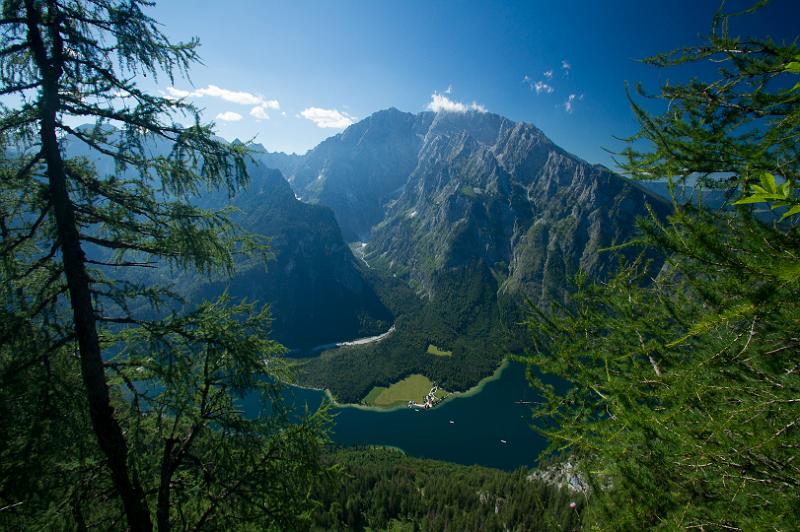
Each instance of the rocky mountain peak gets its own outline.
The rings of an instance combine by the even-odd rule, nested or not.
[[[434,294],[437,274],[447,269],[480,264],[494,272],[500,292],[513,286],[514,291],[537,297],[551,290],[562,291],[571,272],[584,267],[600,272],[609,266],[605,260],[596,257],[599,248],[620,241],[631,233],[635,216],[645,214],[647,202],[665,211],[663,202],[602,166],[594,166],[558,147],[536,126],[483,111],[404,113],[393,107],[373,114],[326,141],[306,155],[290,179],[296,194],[305,200],[331,207],[347,241],[369,241],[366,252],[376,263],[410,279],[423,293]]]

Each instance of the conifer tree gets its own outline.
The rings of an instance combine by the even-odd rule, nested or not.
[[[550,453],[573,459],[593,488],[584,515],[586,527],[615,530],[648,528],[718,530],[792,529],[800,519],[800,466],[797,462],[800,412],[800,371],[797,326],[800,321],[800,236],[797,228],[800,85],[798,81],[800,49],[765,38],[731,37],[729,23],[750,11],[733,15],[721,13],[714,20],[712,35],[704,45],[654,57],[647,62],[664,69],[698,61],[716,65],[719,77],[711,82],[695,79],[681,85],[667,84],[653,98],[664,106],[662,114],[651,114],[638,99],[630,98],[641,129],[625,153],[624,167],[634,178],[671,180],[674,212],[666,221],[654,218],[642,221],[642,237],[629,245],[642,245],[665,254],[667,262],[656,279],[649,278],[644,260],[623,264],[617,276],[600,284],[579,276],[573,306],[535,317],[530,324],[537,347],[528,362],[567,381],[567,385],[550,385],[531,372],[530,379],[547,400],[535,413],[542,431],[551,439]],[[721,210],[709,211],[703,206],[703,191],[719,189],[728,200]]]
[[[0,357],[2,375],[3,447],[0,495],[6,524],[59,522],[67,515],[76,528],[120,526],[121,515],[131,530],[151,530],[154,519],[160,530],[169,530],[177,519],[184,528],[220,526],[232,521],[287,525],[304,517],[323,433],[324,413],[289,425],[276,391],[277,378],[287,378],[278,358],[283,348],[267,339],[268,315],[251,303],[231,304],[227,297],[178,315],[170,286],[157,283],[184,269],[201,275],[233,272],[236,253],[266,251],[255,238],[240,235],[224,213],[200,208],[189,198],[207,189],[236,190],[247,181],[244,148],[219,141],[189,103],[146,93],[136,85],[141,76],[171,82],[197,60],[198,41],[172,43],[145,11],[152,3],[144,0],[3,0],[0,22],[0,93],[6,103],[0,110],[0,148],[2,152],[0,203],[2,302]],[[268,416],[255,420],[243,419],[235,399],[254,389],[267,399]],[[40,461],[39,480],[23,478],[36,467],[30,461]],[[61,442],[56,432],[69,430],[76,439]],[[74,128],[78,119],[94,125]],[[69,158],[76,151],[89,156]]]

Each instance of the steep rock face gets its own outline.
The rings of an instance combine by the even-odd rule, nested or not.
[[[347,241],[367,240],[372,227],[384,218],[384,204],[397,194],[416,165],[416,157],[432,116],[427,114],[415,115],[400,112],[394,108],[378,112],[348,128],[342,133],[326,140],[304,156],[303,160],[288,177],[296,194],[305,201],[325,205],[332,208]]]
[[[171,271],[167,267],[145,271],[131,270],[114,273],[145,284],[155,282],[170,284],[192,304],[202,299],[216,299],[226,288],[233,299],[244,298],[271,305],[273,337],[290,348],[304,349],[319,345],[383,333],[391,324],[393,318],[365,279],[361,264],[352,254],[343,238],[332,211],[327,207],[302,203],[298,200],[280,171],[268,169],[261,161],[290,170],[302,162],[300,156],[269,152],[254,144],[250,148],[254,160],[247,166],[251,184],[232,198],[223,190],[212,190],[190,200],[204,208],[221,209],[232,203],[240,212],[234,219],[243,229],[269,238],[273,259],[266,264],[256,261],[247,261],[237,264],[237,272],[231,279],[210,279],[195,272]],[[69,157],[85,157],[92,160],[99,174],[110,175],[116,171],[112,158],[89,149],[82,143],[76,141],[66,144]],[[173,145],[160,139],[154,139],[150,148],[151,154],[168,155]]]
[[[242,213],[238,222],[248,230],[269,237],[274,259],[265,266],[261,264],[244,265],[232,279],[210,284],[203,288],[203,293],[214,294],[227,287],[233,297],[244,297],[270,303],[274,338],[291,348],[308,348],[318,345],[381,333],[390,326],[392,317],[363,277],[360,265],[345,242],[331,210],[325,207],[306,204],[298,200],[279,171],[266,169],[260,166],[250,169],[251,185],[234,198],[234,204]]]
[[[304,160],[302,155],[279,152],[269,152],[263,145],[251,143],[247,145],[251,156],[262,165],[267,168],[279,170],[285,176],[293,175],[296,169]]]
[[[323,205],[338,187],[344,187],[338,194],[362,190],[361,179],[368,175],[367,190],[386,175],[392,187],[402,180],[399,190],[380,203],[376,194],[359,198],[378,207],[363,224],[375,219],[362,258],[377,271],[390,273],[392,280],[401,282],[415,303],[401,308],[392,292],[387,299],[397,314],[397,331],[382,343],[327,353],[303,366],[303,379],[316,385],[329,387],[340,399],[358,401],[374,386],[388,384],[410,373],[424,373],[451,390],[465,389],[493,370],[505,354],[524,349],[529,339],[521,323],[526,316],[525,297],[545,307],[553,300],[569,303],[573,276],[579,269],[598,279],[608,275],[617,264],[615,255],[600,250],[634,236],[636,216],[646,216],[649,203],[658,215],[666,215],[668,203],[602,166],[592,165],[560,149],[535,127],[488,113],[422,113],[414,116],[393,111],[383,113],[356,145],[335,140],[336,150],[330,149],[319,173],[324,177],[328,168],[342,169],[359,157],[378,158],[377,167],[362,168],[348,176],[319,181],[331,191],[318,197]],[[377,155],[388,148],[380,143],[373,153],[370,139],[392,138],[397,133],[376,131],[378,126],[403,132],[403,164],[385,168]],[[348,220],[357,214],[347,202],[331,202],[338,220]],[[434,357],[426,352],[431,344],[452,352],[450,357]],[[340,135],[347,139],[367,130],[358,123]],[[415,144],[418,148],[411,164],[406,158]],[[403,180],[400,169],[409,171]]]
[[[468,113],[437,113],[421,145],[416,165],[397,200],[390,203],[385,220],[375,227],[365,255],[369,261],[408,277],[426,297],[436,293],[435,274],[461,268],[487,267],[498,282],[500,295],[525,295],[539,301],[549,296],[563,299],[567,278],[581,268],[593,276],[605,274],[613,260],[597,251],[632,236],[635,217],[646,214],[646,204],[652,204],[658,213],[666,213],[664,202],[632,183],[602,167],[589,164],[561,150],[533,125],[514,122],[496,115],[472,112]]]

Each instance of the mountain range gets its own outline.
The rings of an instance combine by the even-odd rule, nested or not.
[[[393,316],[380,300],[364,274],[365,266],[355,257],[343,239],[332,211],[328,208],[299,201],[280,172],[252,163],[249,168],[250,184],[230,200],[239,213],[235,219],[244,229],[268,237],[273,258],[266,265],[259,263],[242,265],[232,278],[200,284],[193,294],[195,299],[217,295],[226,288],[234,298],[245,297],[270,304],[273,337],[288,347],[301,352],[317,346],[364,336],[380,334],[390,327]]]
[[[235,219],[244,229],[269,237],[274,257],[267,265],[243,262],[231,279],[210,279],[187,273],[172,280],[190,302],[228,292],[235,298],[255,299],[271,305],[273,336],[303,358],[298,371],[303,382],[329,388],[340,401],[357,402],[375,386],[386,385],[415,372],[424,374],[451,390],[465,389],[493,370],[504,355],[525,349],[526,301],[540,306],[569,303],[571,280],[579,270],[599,279],[613,271],[617,258],[601,251],[634,235],[636,218],[648,215],[648,205],[658,217],[668,214],[669,204],[652,192],[602,166],[592,165],[560,148],[535,126],[481,111],[405,113],[393,108],[379,111],[330,138],[302,156],[269,152],[260,145],[250,145],[249,185],[232,196],[212,191],[192,201],[211,207],[235,206]],[[385,333],[393,323],[392,333],[375,342],[312,353],[314,347]],[[114,164],[106,157],[74,149],[72,154],[93,158],[99,171],[111,172]],[[153,153],[168,153],[169,145],[154,142]]]
[[[249,184],[231,196],[220,190],[206,191],[191,201],[208,208],[234,207],[233,221],[246,230],[269,238],[272,257],[267,263],[241,260],[232,277],[223,279],[186,271],[171,271],[166,265],[144,271],[137,270],[117,271],[115,275],[124,275],[127,280],[145,284],[156,282],[171,285],[190,307],[202,299],[215,298],[226,290],[234,300],[245,298],[271,305],[271,336],[295,352],[303,352],[316,346],[383,332],[391,325],[392,316],[365,278],[363,263],[355,258],[345,242],[330,208],[299,202],[279,171],[267,168],[255,159],[248,162]],[[105,175],[116,173],[113,158],[87,148],[83,142],[72,142],[67,138],[66,151],[69,157],[83,157],[92,161],[98,173]],[[148,151],[155,156],[167,156],[172,145],[160,138],[149,139]],[[110,125],[108,143],[118,143],[120,133]],[[279,154],[268,160],[286,160],[292,157]],[[98,249],[86,248],[90,254],[101,253]]]
[[[613,254],[600,252],[633,236],[637,217],[648,215],[648,204],[658,216],[666,216],[670,206],[654,193],[600,165],[592,165],[554,145],[537,127],[481,111],[408,114],[393,108],[373,114],[301,156],[285,156],[254,149],[257,161],[281,170],[300,200],[332,209],[343,236],[371,270],[373,285],[398,322],[396,333],[379,344],[334,350],[307,361],[302,376],[314,384],[328,386],[344,400],[359,400],[373,385],[387,384],[412,372],[423,372],[452,389],[467,387],[492,369],[503,355],[524,348],[524,331],[519,324],[525,315],[525,299],[537,304],[568,303],[571,278],[581,269],[596,278],[610,274],[617,261]],[[450,356],[431,356],[427,347],[434,346]]]

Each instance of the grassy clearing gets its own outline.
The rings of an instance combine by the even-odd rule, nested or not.
[[[445,396],[450,394],[450,392],[441,388],[438,388],[434,395],[437,399],[443,399]]]
[[[376,400],[383,392],[387,390],[387,388],[382,386],[377,386],[372,389],[364,399],[363,402],[368,405],[374,405]]]
[[[374,387],[365,398],[364,401],[367,405],[382,407],[390,407],[405,404],[410,400],[421,402],[432,387],[432,383],[427,377],[418,374],[414,374],[388,387]],[[441,397],[448,392],[440,389],[437,393],[437,397]]]
[[[448,357],[452,356],[452,351],[444,350],[433,344],[429,344],[426,352],[431,355],[443,357]]]

